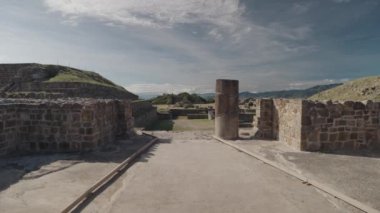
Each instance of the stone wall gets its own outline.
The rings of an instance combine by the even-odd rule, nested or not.
[[[175,118],[179,116],[187,116],[189,114],[207,114],[208,112],[208,110],[206,109],[186,109],[180,108],[176,108],[174,109],[170,109],[170,112],[173,118]]]
[[[290,99],[274,99],[273,102],[273,138],[281,141],[299,150],[302,150],[301,135],[302,111],[302,100]]]
[[[150,101],[133,101],[132,104],[132,112],[135,122],[135,127],[146,127],[150,125],[155,122],[158,118],[157,113],[157,108],[152,105]]]
[[[256,106],[257,106],[256,110],[256,114],[254,118],[253,119],[253,126],[257,128],[257,131],[255,135],[256,138],[267,139],[273,139],[273,115],[274,111],[273,100],[271,99],[257,99],[256,102]]]
[[[208,114],[188,114],[187,117],[187,119],[208,119]]]
[[[380,117],[380,102],[375,103],[371,101],[363,102],[354,102],[350,101],[342,102],[325,102],[325,103],[309,101],[303,101],[302,140],[305,146],[304,149],[313,151],[314,150],[330,151],[341,150],[372,150],[380,148],[380,125],[379,121]]]
[[[380,103],[375,103],[370,101],[364,102],[319,102],[303,100],[281,99],[269,100],[271,99],[257,100],[257,115],[254,121],[254,126],[258,129],[256,136],[266,139],[276,139],[289,145],[299,150],[312,151],[337,151],[344,150],[348,151],[365,150],[380,150]]]
[[[12,80],[15,75],[15,74],[14,70],[11,70],[9,66],[3,65],[5,66],[0,66],[0,88],[5,86]]]
[[[112,143],[119,136],[125,136],[131,133],[133,126],[133,120],[130,102],[126,101],[86,99],[29,100],[19,99],[0,99],[0,156],[12,152],[55,152],[78,151],[85,151],[93,149],[103,144]]]

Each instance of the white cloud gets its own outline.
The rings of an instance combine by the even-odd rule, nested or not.
[[[345,78],[343,79],[328,79],[318,80],[310,81],[294,82],[289,84],[289,86],[291,89],[295,89],[306,88],[311,87],[317,85],[324,85],[329,84],[342,83],[347,81],[350,79]]]
[[[176,24],[206,23],[229,28],[234,27],[239,20],[244,8],[239,4],[239,0],[177,0],[173,1],[163,0],[45,0],[45,4],[53,11],[57,11],[62,13],[66,17],[72,21],[82,16],[85,17],[97,18],[109,22],[114,22],[118,24],[145,26],[157,27],[161,28],[171,27]]]
[[[124,87],[127,89],[127,90],[137,94],[146,93],[153,93],[158,94],[167,93],[171,94],[172,93],[177,94],[182,92],[195,93],[208,91],[203,86],[199,86],[178,84],[165,83],[163,84],[132,84]]]
[[[332,0],[333,2],[338,3],[348,3],[352,0]]]
[[[255,84],[248,82],[250,77],[268,74],[262,66],[278,61],[283,61],[289,58],[307,54],[318,49],[313,43],[297,41],[307,40],[312,32],[312,28],[306,25],[288,26],[283,23],[271,23],[260,25],[243,15],[246,9],[238,0],[178,0],[172,1],[162,0],[43,0],[50,10],[61,13],[66,21],[71,24],[76,22],[80,24],[81,18],[91,18],[102,21],[104,25],[118,27],[128,35],[126,40],[138,44],[139,48],[135,50],[122,52],[123,63],[128,65],[128,70],[135,70],[135,78],[139,82],[168,82],[172,84],[135,84],[127,86],[129,90],[136,93],[155,92],[203,92],[212,89],[214,78],[239,78],[248,85],[246,89],[252,90]],[[195,24],[188,28],[177,27],[182,24]],[[209,83],[207,87],[200,87],[196,85]],[[168,76],[176,80],[167,80],[162,76]],[[270,73],[282,73],[281,69]],[[287,86],[288,82],[284,83],[280,82],[282,86]],[[121,26],[141,26],[139,27],[119,27]],[[151,46],[158,48],[144,48]]]
[[[298,14],[302,14],[308,12],[311,7],[311,4],[309,3],[296,3],[294,4],[293,5],[293,6],[291,10],[295,13]]]
[[[215,28],[211,30],[211,31],[207,34],[212,37],[216,40],[219,41],[223,40],[223,35],[218,31],[219,30]]]

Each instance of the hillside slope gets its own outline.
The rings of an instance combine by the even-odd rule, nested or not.
[[[370,76],[372,77],[367,77],[354,80],[347,82],[342,85],[332,89],[327,90],[310,97],[311,100],[333,100],[337,101],[340,100],[344,101],[349,100],[358,101],[369,100],[380,101],[380,76]]]
[[[241,99],[254,98],[307,98],[322,91],[330,89],[338,86],[341,84],[330,84],[328,85],[318,85],[307,89],[293,90],[272,91],[266,92],[253,93],[247,92],[243,92],[239,95]]]
[[[27,64],[0,64],[0,92],[12,97],[16,94],[39,93],[43,93],[60,94],[64,97],[78,97],[101,98],[106,98],[133,99],[137,99],[137,96],[131,93],[107,79],[97,73],[64,66],[54,65],[47,65],[32,63]]]

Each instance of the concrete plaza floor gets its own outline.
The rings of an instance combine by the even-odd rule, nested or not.
[[[157,131],[151,133],[160,138],[160,142],[153,147],[114,182],[107,187],[79,210],[85,212],[238,212],[362,212],[357,209],[332,196],[304,183],[297,179],[258,160],[217,141],[212,138],[212,131],[198,131],[176,132]],[[59,212],[100,178],[106,174],[119,163],[144,144],[146,140],[140,139],[139,143],[132,141],[122,142],[118,148],[90,154],[86,156],[76,155],[46,155],[26,156],[22,158],[2,160],[0,164],[0,212]],[[241,140],[234,143],[269,160],[276,162],[291,170],[313,178],[374,208],[379,209],[380,191],[380,160],[374,155],[361,156],[300,152],[293,150],[280,142],[251,140]]]
[[[304,184],[300,181],[257,160],[216,141],[210,137],[210,132],[202,132],[198,131],[177,133],[169,132],[154,132],[162,141],[157,145],[113,184],[97,197],[85,208],[83,212],[132,212],[136,213],[157,212],[213,212],[217,213],[232,212],[336,212],[361,212],[356,209],[314,188]]]
[[[299,151],[295,150],[281,142],[277,141],[253,140],[245,139],[232,142],[236,145],[257,155],[281,165],[287,169],[322,183],[326,186],[331,188],[357,200],[373,208],[380,210],[380,155],[377,153],[370,153],[366,152],[360,153],[339,152],[333,153],[307,152]]]

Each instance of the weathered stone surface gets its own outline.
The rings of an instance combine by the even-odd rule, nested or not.
[[[157,108],[153,106],[151,102],[149,101],[135,101],[131,103],[133,118],[134,116],[135,127],[146,127],[150,125],[155,122],[158,118],[157,113]]]
[[[133,127],[133,119],[129,101],[86,99],[66,99],[48,100],[16,99],[0,99],[0,155],[15,151],[28,152],[53,151],[57,152],[64,151],[85,151],[89,148],[96,147],[101,144],[110,143],[118,136],[128,134]]]
[[[326,144],[324,151],[349,150],[354,150],[367,149],[371,150],[379,148],[379,139],[376,130],[380,128],[377,121],[380,115],[380,110],[370,110],[373,106],[373,102],[370,102],[370,105],[360,102],[347,101],[343,103],[338,102],[334,103],[331,102],[324,104],[328,110],[328,114],[310,115],[309,113],[322,103],[307,101],[303,101],[304,112],[303,117],[309,117],[313,122],[307,125],[312,131],[320,131],[324,130],[317,139],[320,143]],[[307,137],[303,143],[307,143],[314,139]]]
[[[221,138],[230,140],[238,138],[239,122],[239,81],[235,80],[231,80],[218,79],[216,82],[215,107],[215,135]]]
[[[371,101],[363,102],[359,102],[347,101],[343,103],[335,102],[326,102],[326,103],[302,100],[288,100],[277,99],[273,100],[267,99],[265,100],[258,100],[258,107],[255,125],[258,129],[258,134],[264,138],[273,139],[278,139],[299,150],[316,151],[358,150],[369,150],[380,149],[380,126],[379,122],[380,118],[380,103],[375,103]]]
[[[256,110],[256,116],[255,116],[253,121],[253,125],[258,128],[258,130],[255,135],[255,137],[260,138],[274,139],[277,133],[274,133],[275,129],[274,126],[278,124],[273,124],[273,117],[276,112],[274,111],[273,100],[271,99],[257,99],[256,102],[257,109]]]

